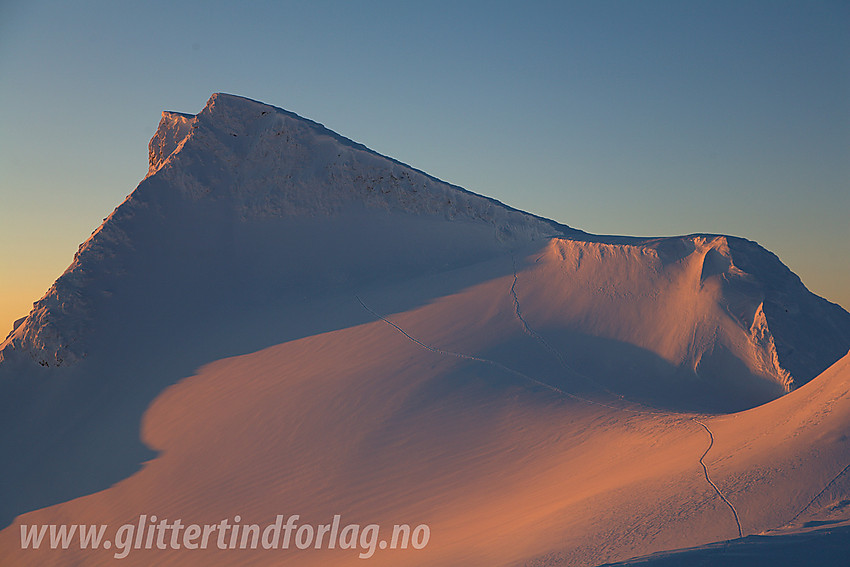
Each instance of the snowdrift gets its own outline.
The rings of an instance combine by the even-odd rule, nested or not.
[[[197,116],[166,111],[151,142],[149,175],[84,243],[67,270],[0,346],[3,429],[0,448],[9,463],[3,490],[0,562],[25,565],[109,563],[110,550],[20,550],[21,524],[124,524],[143,514],[213,523],[237,514],[261,523],[290,512],[322,524],[338,513],[354,523],[428,523],[432,538],[426,549],[378,552],[368,561],[382,565],[590,565],[752,534],[827,511],[850,492],[841,474],[850,461],[846,435],[850,313],[812,294],[774,255],[746,239],[717,235],[647,238],[596,236],[529,214],[435,179],[282,109],[218,93]],[[121,561],[130,564],[268,564],[269,550],[137,550]],[[359,564],[356,552],[338,550],[278,551],[272,561],[295,565]]]

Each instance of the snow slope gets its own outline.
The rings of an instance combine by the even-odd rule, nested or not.
[[[500,203],[454,187],[370,151],[315,124],[285,111],[237,97],[216,93],[197,117],[166,111],[150,144],[150,174],[81,247],[72,264],[0,347],[4,360],[22,351],[43,366],[56,366],[76,362],[87,354],[86,336],[102,310],[113,309],[102,295],[112,293],[105,280],[160,279],[171,269],[168,260],[181,264],[200,253],[197,264],[237,262],[246,275],[289,280],[293,266],[277,253],[285,242],[288,253],[297,254],[291,240],[302,236],[283,221],[346,216],[357,229],[369,213],[391,212],[477,223],[479,232],[485,225],[497,241],[527,240],[560,233],[567,227],[508,208]],[[244,248],[271,247],[257,252],[260,257],[244,256]],[[155,262],[160,273],[138,273]],[[185,273],[183,277],[205,282],[201,274]],[[403,257],[404,250],[398,246],[394,256]],[[323,274],[308,273],[318,281]],[[362,254],[368,265],[372,257]]]
[[[808,485],[822,488],[799,505],[773,521],[752,525],[749,537],[636,558],[616,565],[677,566],[704,564],[723,566],[754,565],[844,565],[849,551],[847,497],[850,486],[850,461],[846,460],[848,440],[848,392],[850,388],[850,353],[814,381],[782,399],[713,424],[719,443],[719,452],[725,456],[731,493],[739,499],[738,508],[744,517],[755,515],[768,508],[782,508]],[[758,476],[778,483],[773,494],[783,497],[768,502],[769,495],[757,495]]]
[[[744,239],[715,235],[646,239],[588,235],[441,182],[288,112],[239,97],[217,94],[197,116],[166,112],[151,142],[149,175],[82,246],[70,267],[0,346],[1,453],[9,456],[0,512],[10,527],[0,532],[0,564],[108,564],[111,552],[18,550],[21,523],[123,524],[144,513],[209,524],[237,514],[260,523],[291,512],[321,524],[336,514],[365,523],[429,523],[433,536],[426,550],[378,553],[369,561],[389,565],[590,565],[737,537],[777,527],[840,501],[850,489],[835,477],[850,461],[844,441],[850,314],[814,295],[771,253]],[[268,564],[269,551],[187,552],[153,550],[130,554],[125,564]],[[351,551],[279,551],[283,564],[314,565],[360,563]]]

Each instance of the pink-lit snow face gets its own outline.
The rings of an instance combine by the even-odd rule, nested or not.
[[[47,564],[90,560],[86,551],[21,550],[21,525],[130,525],[140,517],[181,518],[200,527],[237,517],[265,524],[297,515],[300,527],[325,525],[338,515],[354,526],[428,525],[428,546],[383,554],[370,534],[361,546],[377,565],[506,565],[546,559],[589,565],[749,534],[833,510],[829,487],[847,464],[847,358],[822,371],[846,352],[847,313],[810,294],[778,259],[754,243],[730,237],[703,235],[655,239],[604,237],[583,234],[442,183],[282,110],[235,97],[217,94],[197,117],[166,113],[151,146],[151,174],[82,246],[70,268],[3,344],[0,380],[8,453],[20,456],[9,463],[3,501],[18,519],[0,534],[0,564]],[[125,554],[126,564],[267,564],[268,550],[205,550],[187,560],[172,546]],[[293,565],[362,564],[357,552],[299,545],[273,559]]]
[[[317,524],[343,512],[354,522],[393,524],[405,521],[427,523],[432,534],[427,547],[414,554],[374,554],[377,564],[453,564],[459,559],[471,564],[508,564],[550,552],[568,553],[583,565],[737,536],[734,518],[700,469],[701,455],[713,482],[734,505],[746,534],[759,531],[799,512],[821,487],[809,479],[827,477],[841,467],[845,452],[839,445],[817,441],[847,427],[846,359],[814,382],[774,402],[740,414],[698,418],[712,432],[713,442],[692,417],[630,403],[568,379],[556,389],[524,380],[523,376],[551,379],[569,372],[539,341],[525,331],[516,311],[553,348],[561,348],[528,300],[543,259],[531,269],[497,278],[421,307],[361,325],[308,337],[211,364],[162,393],[145,413],[141,438],[159,454],[143,470],[107,490],[25,516],[19,521],[34,524],[63,522],[120,525],[139,510],[210,524],[238,513],[243,518],[274,518],[277,513],[294,513]],[[293,565],[351,564],[361,560],[340,550],[282,551],[275,559]],[[263,563],[269,551],[208,551],[202,560],[212,564]],[[127,564],[183,560],[176,549],[128,553]],[[0,546],[17,559],[18,524],[2,532]],[[373,292],[362,301],[371,309],[386,301]],[[51,552],[27,550],[28,556],[49,563]],[[505,345],[524,343],[531,357]],[[519,307],[510,296],[512,284],[518,293]],[[776,493],[797,495],[777,500]],[[61,558],[79,556],[70,549]]]

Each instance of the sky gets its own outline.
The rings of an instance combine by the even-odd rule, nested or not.
[[[197,114],[214,91],[238,94],[290,110],[427,173],[516,207],[594,233],[657,236],[703,232],[729,234],[754,240],[778,255],[815,292],[850,309],[850,6],[847,2],[715,1],[474,2],[470,1],[161,2],[1,0],[0,15],[0,335],[28,311],[71,262],[77,247],[147,174],[147,146],[164,109]]]

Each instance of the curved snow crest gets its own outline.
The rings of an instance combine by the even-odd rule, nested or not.
[[[728,247],[736,269],[743,275],[729,281],[726,300],[730,310],[744,325],[748,325],[753,342],[762,347],[767,354],[766,366],[780,367],[784,370],[782,383],[790,390],[803,385],[820,374],[845,355],[850,345],[850,314],[840,306],[810,292],[803,283],[776,255],[751,241],[740,238],[727,237]]]
[[[797,276],[774,255],[757,244],[744,239],[720,235],[695,234],[687,236],[652,239],[553,239],[544,253],[562,270],[561,274],[549,274],[547,284],[561,288],[562,298],[550,298],[546,309],[569,316],[570,327],[588,335],[613,339],[652,351],[675,366],[689,369],[694,377],[712,380],[739,374],[742,364],[753,374],[775,383],[786,393],[812,379],[845,354],[850,342],[850,313],[808,291]]]
[[[732,320],[744,331],[748,341],[747,349],[757,371],[772,377],[787,392],[806,383],[817,376],[842,357],[850,344],[850,315],[840,307],[810,292],[798,277],[774,254],[754,242],[741,238],[725,236],[716,236],[702,239],[702,264],[701,281],[711,278],[718,279],[720,286],[719,304]]]

